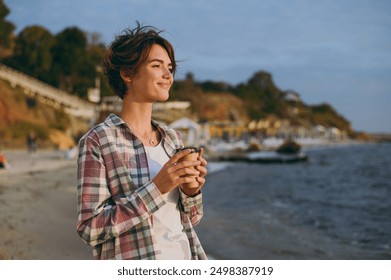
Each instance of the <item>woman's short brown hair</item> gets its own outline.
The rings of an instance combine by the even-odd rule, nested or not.
[[[157,44],[164,48],[167,52],[172,64],[172,73],[175,74],[176,68],[175,54],[172,45],[167,40],[160,36],[161,31],[157,31],[153,26],[140,26],[139,22],[137,22],[137,27],[133,29],[125,29],[120,35],[116,36],[114,41],[110,43],[105,55],[103,63],[104,73],[108,79],[110,85],[116,95],[123,99],[126,92],[126,86],[120,74],[120,70],[124,70],[132,77],[137,74],[140,65],[145,62],[153,45]]]

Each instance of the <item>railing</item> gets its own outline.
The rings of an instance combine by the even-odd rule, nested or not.
[[[10,82],[12,86],[18,85],[25,89],[25,93],[31,95],[38,95],[42,101],[43,101],[47,104],[56,108],[63,107],[65,112],[72,115],[89,119],[95,119],[99,107],[97,106],[70,94],[29,76],[11,68],[0,63],[0,77]]]

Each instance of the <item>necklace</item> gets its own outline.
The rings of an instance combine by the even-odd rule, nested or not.
[[[148,142],[151,146],[155,146],[156,143],[155,143],[154,139],[151,138],[153,138],[153,134],[155,131],[154,127],[152,125],[152,130],[150,134],[150,136]],[[140,139],[141,138],[142,140],[142,138],[146,139],[144,138],[146,137],[140,137],[142,135],[140,134],[134,130],[134,129],[133,127],[133,131],[136,132],[136,137],[138,134]]]
[[[151,136],[149,139],[149,144],[153,146],[155,146],[155,142],[152,138],[152,133],[155,131],[153,130],[152,129]]]

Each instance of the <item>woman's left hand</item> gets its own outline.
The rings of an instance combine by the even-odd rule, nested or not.
[[[199,175],[196,178],[197,182],[199,183],[198,187],[192,188],[187,187],[183,185],[180,186],[181,190],[187,195],[190,196],[194,196],[199,193],[199,192],[205,183],[206,182],[205,178],[204,178],[207,173],[207,162],[203,157],[203,149],[201,146],[198,159],[200,163],[195,169],[199,171]]]

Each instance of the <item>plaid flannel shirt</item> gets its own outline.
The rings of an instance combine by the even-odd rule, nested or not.
[[[151,216],[165,204],[162,194],[151,180],[148,168],[147,156],[143,145],[122,119],[112,113],[105,121],[91,129],[79,142],[78,171],[78,219],[76,227],[81,238],[88,244],[93,247],[93,258],[98,259],[155,259],[157,252],[154,245],[156,240],[152,230]],[[189,197],[180,190],[180,215],[184,230],[189,240],[192,259],[206,259],[206,255],[192,226],[199,222],[203,214],[201,193],[193,197]],[[181,138],[177,132],[154,121],[162,136],[163,146],[170,158],[174,153],[175,149],[183,146]]]

